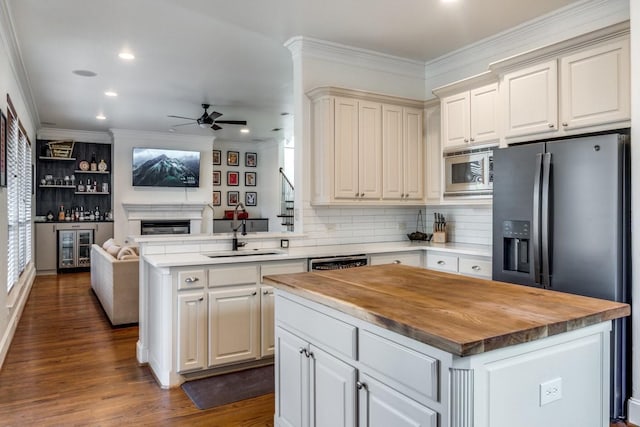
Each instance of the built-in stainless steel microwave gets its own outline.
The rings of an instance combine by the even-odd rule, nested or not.
[[[445,185],[444,196],[461,196],[488,195],[492,194],[493,184],[493,153],[492,148],[486,148],[453,153],[444,154],[445,176]]]

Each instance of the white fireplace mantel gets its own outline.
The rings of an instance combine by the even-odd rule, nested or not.
[[[190,226],[191,234],[197,234],[202,232],[203,213],[204,209],[208,206],[208,202],[187,202],[171,203],[167,202],[157,203],[147,203],[123,202],[122,206],[125,212],[128,224],[128,231],[129,235],[136,235],[140,234],[140,222],[150,220],[190,220]]]

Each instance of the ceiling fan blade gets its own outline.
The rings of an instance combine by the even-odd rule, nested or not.
[[[189,120],[194,120],[194,121],[197,119],[193,118],[192,118],[181,116],[171,115],[166,116],[172,118],[177,118]]]
[[[227,121],[223,120],[219,120],[215,122],[217,123],[224,124],[242,125],[246,125],[247,123],[247,121],[235,121],[231,120]]]
[[[223,128],[214,123],[211,127],[211,129],[215,130],[214,131],[222,129]]]
[[[221,114],[223,113],[216,112],[218,111],[214,111],[208,116],[213,120],[214,120],[223,115]]]
[[[197,123],[191,122],[187,123],[184,123],[171,126],[174,127],[189,125],[193,125]]]

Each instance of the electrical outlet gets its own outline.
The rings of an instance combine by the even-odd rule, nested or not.
[[[540,396],[540,406],[542,406],[562,398],[562,378],[558,378],[539,384]]]

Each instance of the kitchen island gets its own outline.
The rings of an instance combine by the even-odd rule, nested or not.
[[[326,425],[339,426],[365,425],[483,427],[559,425],[606,426],[609,421],[609,342],[610,320],[630,315],[630,307],[625,304],[399,265],[383,265],[335,271],[265,276],[264,280],[276,287],[276,426]]]

